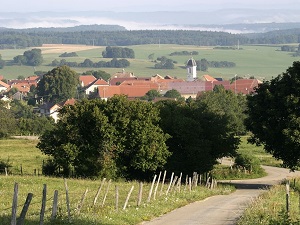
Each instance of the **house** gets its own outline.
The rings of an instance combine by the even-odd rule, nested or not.
[[[109,84],[104,80],[100,78],[93,81],[93,82],[86,86],[85,87],[85,91],[86,95],[88,95],[95,91],[100,86],[109,86]]]
[[[150,81],[143,81],[135,80],[134,82],[132,81],[126,81],[121,84],[122,85],[114,86],[99,86],[98,89],[98,96],[99,98],[107,100],[107,99],[112,97],[115,95],[127,95],[128,98],[139,98],[145,96],[147,92],[154,89],[154,90],[158,90],[159,86],[157,83],[154,83]]]
[[[257,86],[263,82],[257,79],[236,79],[230,86],[230,90],[231,90],[235,93],[241,93],[247,95],[252,93],[255,92],[254,88],[259,87]]]
[[[112,78],[129,78],[136,77],[133,73],[129,72],[125,72],[124,68],[122,71],[123,72],[118,72],[113,75]]]
[[[3,92],[5,92],[9,90],[10,89],[10,85],[9,85],[4,82],[0,80],[0,93]]]
[[[44,116],[49,116],[53,118],[56,124],[58,122],[59,118],[59,110],[65,106],[68,105],[74,105],[76,101],[76,100],[72,98],[62,102],[58,103],[53,103],[47,102],[49,103],[44,103],[44,104],[40,106],[39,111],[40,109],[40,114]]]
[[[86,87],[92,83],[96,80],[98,79],[92,75],[81,75],[79,76],[80,86],[82,87]]]
[[[173,82],[169,82],[168,85],[168,89],[170,90],[174,89],[178,91],[181,95],[182,97],[186,98],[186,99],[190,97],[195,99],[199,91],[200,92],[206,91],[206,81],[194,80],[196,81]]]

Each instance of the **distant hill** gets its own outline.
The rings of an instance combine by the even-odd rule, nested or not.
[[[126,28],[122,26],[118,25],[107,25],[101,24],[99,25],[96,24],[92,25],[82,25],[71,27],[52,27],[48,28],[42,27],[34,28],[20,29],[4,28],[0,28],[1,31],[2,29],[6,31],[10,30],[17,31],[37,32],[76,32],[95,31],[126,31]]]

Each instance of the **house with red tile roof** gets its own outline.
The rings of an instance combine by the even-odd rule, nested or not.
[[[99,86],[109,86],[109,84],[104,80],[100,78],[98,79],[97,79],[91,83],[87,86],[85,87],[85,91],[86,95],[88,95],[95,91],[96,91]]]
[[[145,96],[146,93],[151,90],[158,90],[159,87],[158,84],[151,82],[140,82],[133,83],[128,81],[128,83],[122,83],[121,85],[117,86],[106,86],[108,87],[102,86],[98,87],[98,97],[102,99],[107,99],[112,97],[115,95],[125,95],[129,98],[139,98]]]
[[[125,71],[123,68],[122,72],[118,72],[113,75],[112,74],[112,78],[125,78],[136,77],[133,73],[129,72],[125,72]]]
[[[80,75],[79,78],[80,83],[81,87],[86,87],[88,86],[96,80],[98,79],[92,75]]]
[[[76,99],[72,98],[73,99],[68,99],[59,103],[53,103],[47,102],[49,103],[44,103],[44,104],[40,106],[40,114],[45,116],[49,116],[53,118],[56,124],[58,122],[59,118],[59,110],[63,107],[67,105],[74,105],[76,103]]]
[[[0,93],[3,92],[5,92],[9,90],[10,89],[10,85],[9,85],[4,82],[0,80]]]
[[[257,79],[238,79],[233,82],[232,82],[230,86],[230,90],[231,90],[236,93],[241,93],[246,95],[251,94],[256,91],[254,89],[259,86],[259,85],[263,82]]]

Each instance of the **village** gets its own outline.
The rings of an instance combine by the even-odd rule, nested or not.
[[[98,98],[106,100],[116,95],[125,95],[130,99],[138,99],[144,97],[150,90],[156,90],[162,97],[168,91],[173,89],[179,92],[181,96],[185,99],[191,98],[194,99],[203,92],[212,91],[216,85],[222,85],[226,90],[230,90],[237,94],[250,95],[254,90],[262,82],[257,79],[234,79],[231,81],[220,78],[215,78],[207,74],[197,78],[197,65],[194,59],[190,58],[187,62],[186,71],[186,79],[179,79],[168,75],[164,77],[158,74],[147,77],[137,77],[134,73],[123,70],[112,75],[108,81],[96,77],[92,75],[79,75],[80,88],[84,91],[86,97],[90,96],[92,93],[94,98]],[[12,100],[25,100],[32,89],[32,86],[36,87],[42,76],[30,76],[24,79],[17,79],[7,80],[7,84],[2,80],[6,78],[0,75],[0,100],[8,103]],[[77,99],[67,99],[61,103],[41,102],[36,110],[40,115],[49,116],[53,118],[55,122],[57,122],[59,109],[68,104],[74,104]],[[5,94],[12,88],[14,88],[18,91],[9,97]]]

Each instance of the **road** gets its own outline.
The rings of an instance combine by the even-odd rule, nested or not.
[[[283,179],[291,177],[300,176],[300,172],[291,172],[287,169],[264,166],[263,167],[268,174],[266,177],[248,180],[232,180],[228,182],[235,185],[237,189],[234,193],[227,195],[214,196],[201,201],[196,202],[175,210],[169,213],[154,219],[151,221],[141,223],[144,225],[235,225],[237,221],[243,213],[243,212],[251,202],[269,187],[282,181]]]

